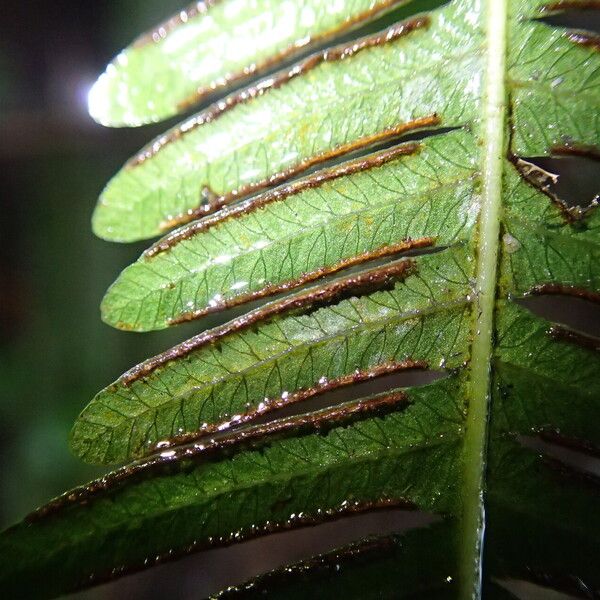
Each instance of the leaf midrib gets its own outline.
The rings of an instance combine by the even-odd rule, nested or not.
[[[481,597],[483,537],[485,522],[483,490],[488,429],[487,421],[490,403],[492,342],[496,291],[496,278],[502,198],[502,178],[506,145],[505,132],[507,83],[506,78],[507,28],[508,11],[507,0],[490,0],[485,5],[485,28],[486,50],[485,86],[482,104],[481,138],[484,144],[482,154],[482,198],[477,245],[477,269],[476,292],[479,309],[474,325],[471,366],[471,394],[466,423],[463,476],[463,506],[461,522],[461,545],[459,557],[460,596],[464,600]]]

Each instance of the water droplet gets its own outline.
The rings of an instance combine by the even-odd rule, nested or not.
[[[209,300],[208,305],[211,307],[215,307],[219,305],[222,302],[223,298],[221,294],[216,294],[213,298]]]

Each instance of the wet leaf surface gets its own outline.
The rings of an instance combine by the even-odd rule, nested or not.
[[[94,217],[95,233],[109,240],[130,241],[166,234],[120,275],[101,303],[104,321],[123,330],[148,332],[235,307],[239,315],[131,369],[92,400],[76,421],[70,442],[75,453],[88,462],[125,466],[46,505],[0,536],[0,580],[5,590],[56,596],[204,548],[389,507],[425,511],[439,519],[434,525],[341,549],[260,578],[229,592],[290,597],[296,590],[345,589],[357,598],[356,577],[370,584],[365,597],[389,592],[395,597],[513,597],[504,583],[515,580],[590,597],[600,594],[598,476],[555,451],[562,447],[592,460],[600,449],[598,328],[540,306],[538,300],[556,297],[597,306],[600,297],[599,214],[595,203],[561,198],[560,175],[548,169],[557,155],[595,159],[599,149],[600,56],[593,32],[575,31],[552,18],[578,8],[598,13],[600,2],[453,1],[421,14],[423,3],[407,3],[405,21],[315,54],[215,103],[151,143],[123,167],[102,193]],[[171,115],[193,90],[220,86],[229,73],[257,74],[250,65],[279,60],[282,49],[308,34],[317,39],[400,4],[389,2],[286,3],[254,2],[237,11],[237,0],[200,3],[124,53],[92,94],[92,111],[101,121],[134,124]],[[225,36],[235,50],[209,70],[202,54]],[[150,106],[162,76],[177,82]],[[401,383],[390,377],[408,373],[428,378]],[[222,18],[228,12],[235,17],[224,29]]]

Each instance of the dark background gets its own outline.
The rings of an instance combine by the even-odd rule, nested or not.
[[[102,128],[87,117],[86,98],[88,89],[112,56],[138,33],[180,6],[175,0],[124,0],[95,3],[61,0],[53,2],[14,3],[2,9],[0,43],[0,143],[2,216],[0,228],[0,362],[1,398],[0,407],[1,483],[0,522],[8,524],[61,490],[95,474],[67,451],[67,435],[76,416],[94,394],[131,365],[189,334],[182,330],[147,336],[117,332],[101,323],[99,316],[100,297],[121,269],[138,256],[145,245],[111,245],[93,237],[89,219],[101,188],[129,156],[164,127],[121,130]]]
[[[154,136],[165,130],[169,123],[135,129],[107,129],[95,124],[87,115],[86,93],[107,62],[136,36],[183,6],[179,0],[123,0],[106,2],[56,1],[2,3],[0,18],[0,424],[0,529],[20,519],[29,511],[68,488],[101,473],[70,455],[67,443],[69,430],[77,415],[95,393],[133,365],[204,328],[205,324],[190,324],[172,331],[140,335],[115,331],[100,322],[99,304],[103,294],[120,270],[135,259],[147,244],[115,245],[94,238],[89,220],[99,191],[126,159]],[[381,514],[338,524],[318,533],[306,530],[209,552],[79,595],[83,598],[200,598],[229,583],[239,583],[256,571],[264,570],[366,534],[415,524],[415,516]],[[581,180],[581,171],[576,171],[573,185]],[[597,171],[591,175],[591,185],[598,181]]]

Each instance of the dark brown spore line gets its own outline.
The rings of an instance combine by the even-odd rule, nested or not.
[[[241,71],[227,74],[204,87],[200,87],[191,95],[177,104],[178,111],[186,111],[205,97],[219,89],[252,76],[257,76],[291,58],[307,46],[320,42],[324,42],[335,36],[349,30],[358,25],[386,11],[405,0],[388,0],[348,19],[336,28],[323,32],[317,36],[307,36],[294,42],[274,55],[257,63],[253,63],[245,67]]]
[[[563,145],[556,145],[551,148],[551,154],[559,156],[577,156],[600,161],[600,148],[592,145],[570,144]]]
[[[582,46],[587,47],[595,51],[600,52],[600,36],[582,31],[570,31],[565,34],[569,41]]]
[[[574,344],[586,349],[597,352],[600,351],[600,339],[590,336],[562,327],[558,325],[553,325],[548,332],[553,339],[571,344]]]
[[[589,301],[600,305],[600,292],[595,291],[576,286],[553,283],[543,283],[533,287],[528,291],[528,295],[561,295],[574,297]]]
[[[214,215],[208,216],[174,232],[156,243],[143,253],[146,258],[151,258],[163,252],[167,251],[181,241],[188,239],[228,220],[248,214],[276,201],[280,201],[309,189],[317,188],[338,178],[379,167],[401,156],[413,155],[420,150],[421,144],[409,142],[367,157],[350,161],[341,165],[319,172],[283,187],[268,191],[246,201],[233,206],[224,208]],[[215,204],[218,197],[207,188],[203,188],[201,195],[205,204]]]
[[[379,33],[365,37],[347,44],[339,45],[315,54],[285,70],[277,73],[253,85],[226,97],[156,139],[138,154],[126,163],[126,167],[133,168],[155,155],[165,146],[175,141],[196,128],[206,123],[213,121],[237,105],[248,102],[270,90],[279,88],[288,81],[313,69],[323,62],[332,62],[345,59],[365,49],[385,44],[404,36],[418,29],[425,28],[430,24],[429,16],[419,16],[392,26]]]
[[[234,532],[227,536],[213,537],[200,541],[196,540],[190,544],[176,550],[172,549],[160,554],[154,554],[135,564],[122,565],[105,572],[92,574],[78,584],[74,591],[80,590],[106,582],[184,557],[200,551],[220,547],[225,547],[238,543],[255,539],[262,536],[309,527],[317,526],[330,521],[370,512],[393,510],[413,511],[417,509],[414,503],[402,498],[392,498],[384,497],[375,501],[345,501],[338,506],[326,509],[318,509],[315,514],[307,514],[303,513],[291,515],[285,522],[270,522],[264,525],[254,525],[246,529]]]
[[[261,191],[282,184],[296,176],[301,174],[313,167],[388,139],[392,139],[414,129],[421,129],[434,126],[440,123],[438,116],[433,115],[388,129],[374,135],[365,137],[348,144],[344,144],[332,150],[303,160],[288,169],[274,174],[265,179],[244,185],[228,193],[219,195],[205,186],[201,190],[201,201],[200,206],[160,223],[160,229],[164,231],[173,227],[210,215],[229,205]],[[317,187],[326,181],[354,173],[378,167],[400,156],[416,153],[420,145],[408,143],[399,147],[364,160],[352,161],[354,168],[347,171],[341,168],[332,176],[321,181],[318,173],[311,177],[307,178],[307,185],[298,189],[294,194],[311,187]],[[224,218],[228,218],[229,214],[225,213]],[[220,213],[216,216],[218,222]],[[255,199],[260,200],[262,195]],[[311,181],[316,182],[312,186]],[[278,199],[273,197],[271,201]]]
[[[256,448],[290,434],[310,433],[316,431],[324,433],[336,427],[347,425],[357,420],[376,414],[383,415],[395,410],[400,406],[409,406],[409,396],[404,392],[399,390],[343,404],[311,413],[293,416],[208,437],[167,450],[168,445],[158,453],[114,471],[86,485],[74,489],[39,508],[26,517],[27,522],[33,522],[55,514],[70,506],[85,504],[100,496],[115,490],[133,479],[138,480],[159,473],[168,473],[170,468],[182,467],[182,463],[204,459],[212,459],[242,447],[246,449]]]
[[[294,177],[303,173],[311,168],[378,143],[398,137],[410,131],[432,127],[441,124],[438,115],[431,115],[402,124],[339,146],[329,151],[304,159],[289,168],[258,181],[249,183],[223,195],[218,195],[205,186],[201,191],[202,201],[199,207],[188,211],[160,223],[160,230],[166,230],[213,213],[225,206],[232,204],[250,195],[286,182]],[[362,171],[374,166],[365,161]],[[402,155],[400,151],[396,156]]]
[[[539,438],[546,442],[590,456],[600,458],[600,448],[586,441],[564,435],[559,431],[555,431],[542,429],[538,434]]]
[[[600,304],[600,293],[598,292],[575,286],[551,283],[537,285],[530,289],[527,295],[550,296],[554,295],[567,296],[577,298],[591,302],[595,304]],[[553,338],[557,340],[581,346],[582,347],[594,351],[600,350],[600,339],[570,329],[556,324],[550,327],[548,334]]]
[[[517,169],[525,179],[543,191],[547,192],[550,188],[550,186],[557,183],[559,175],[550,172],[532,162],[523,159],[519,157],[514,157],[513,162]]]
[[[560,0],[546,4],[539,9],[543,13],[556,12],[572,10],[591,10],[600,9],[600,0]]]
[[[365,272],[341,278],[326,285],[309,289],[263,306],[218,327],[201,333],[178,345],[134,367],[127,372],[113,385],[113,389],[117,389],[119,385],[127,386],[151,373],[155,370],[171,361],[176,360],[210,344],[215,344],[224,337],[244,330],[260,322],[264,322],[276,316],[293,311],[307,311],[314,307],[334,302],[338,299],[352,294],[356,295],[386,286],[393,282],[405,278],[416,270],[416,260],[405,259],[389,265],[381,266]],[[434,240],[429,238],[432,246]]]
[[[242,413],[231,417],[229,421],[224,421],[219,423],[205,424],[196,431],[175,436],[159,442],[149,452],[153,454],[171,448],[194,442],[216,432],[225,431],[252,423],[257,418],[288,406],[303,402],[309,399],[323,395],[329,392],[361,383],[398,372],[410,370],[426,370],[428,366],[427,362],[408,359],[400,362],[387,362],[365,370],[356,370],[350,374],[330,379],[324,378],[315,383],[312,387],[298,390],[290,393],[285,391],[279,398],[266,399],[257,406]],[[384,396],[380,397],[387,402]]]
[[[344,259],[333,265],[305,273],[296,279],[278,284],[267,285],[259,290],[220,301],[197,310],[184,313],[175,318],[169,320],[169,325],[175,325],[197,319],[212,313],[230,309],[251,302],[290,291],[352,267],[364,264],[381,258],[393,256],[398,253],[410,250],[428,247],[432,245],[431,238],[419,238],[385,246],[374,251],[369,251],[362,254]]]

